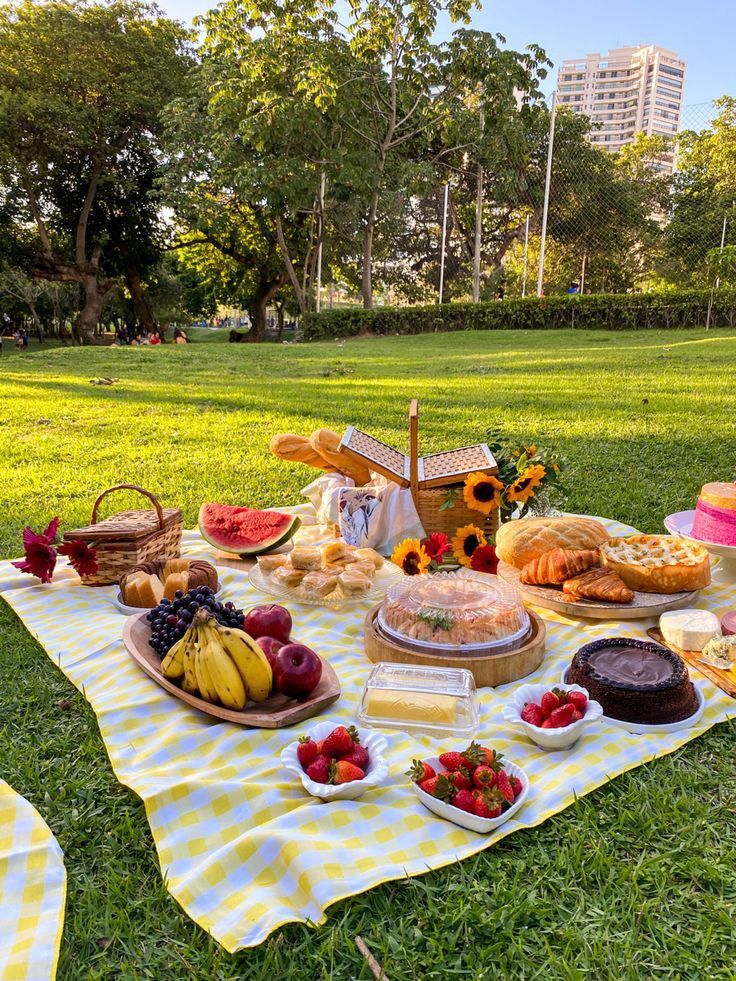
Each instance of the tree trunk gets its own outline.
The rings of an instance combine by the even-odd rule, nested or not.
[[[130,292],[138,318],[142,326],[147,333],[151,333],[158,330],[158,326],[155,320],[145,297],[139,271],[133,264],[128,264],[126,271],[126,283]]]
[[[263,276],[259,279],[259,284],[255,294],[253,305],[253,311],[251,319],[251,328],[245,338],[250,342],[258,342],[262,340],[266,331],[267,325],[266,313],[268,305],[284,284],[286,278],[282,275],[275,279],[270,279]]]
[[[363,309],[373,309],[372,269],[374,236],[379,197],[378,189],[376,188],[373,193],[367,219],[363,247],[362,283]]]
[[[94,344],[95,329],[99,323],[101,316],[104,299],[104,293],[100,290],[96,275],[87,275],[84,279],[83,286],[85,297],[84,305],[77,316],[74,325],[74,337],[80,344]]]
[[[36,309],[35,304],[29,300],[28,305],[36,332],[38,338],[39,344],[43,344],[43,332],[41,322]]]

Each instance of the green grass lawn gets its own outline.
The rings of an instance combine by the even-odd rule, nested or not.
[[[206,344],[150,349],[50,349],[21,354],[7,348],[0,364],[0,556],[18,555],[23,524],[42,525],[58,512],[66,528],[87,522],[95,494],[113,483],[133,482],[155,491],[165,505],[180,505],[191,527],[203,499],[261,506],[294,502],[313,472],[272,459],[267,446],[272,433],[355,424],[406,448],[408,400],[420,399],[420,445],[425,451],[474,441],[498,423],[512,438],[557,444],[566,458],[567,508],[628,521],[646,532],[661,531],[663,515],[691,505],[706,479],[733,479],[736,468],[736,334],[723,331],[614,333],[576,331],[472,333],[295,346]],[[0,604],[0,775],[37,807],[61,843],[68,872],[68,902],[60,966],[61,978],[369,978],[353,938],[360,933],[392,979],[497,978],[734,978],[736,899],[736,775],[733,725],[723,725],[671,756],[621,777],[537,829],[518,833],[470,860],[413,880],[385,885],[332,907],[327,924],[316,930],[299,925],[280,930],[258,948],[229,957],[186,917],[164,889],[141,802],[113,778],[93,713],[5,606]],[[111,387],[94,387],[89,380],[103,375],[120,379]]]

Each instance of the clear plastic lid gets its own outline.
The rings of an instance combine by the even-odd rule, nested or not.
[[[479,725],[478,709],[474,679],[468,669],[429,667],[379,662],[372,668],[364,689],[358,719],[364,725],[382,728],[396,728],[406,731],[419,731],[445,736],[472,737]]]
[[[432,650],[445,653],[498,652],[511,649],[527,638],[531,631],[531,622],[517,587],[494,576],[460,569],[460,571],[408,577],[390,588],[378,614],[378,625],[387,636],[419,651]]]

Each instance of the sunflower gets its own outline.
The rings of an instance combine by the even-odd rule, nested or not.
[[[481,472],[472,472],[466,478],[463,493],[464,500],[468,507],[487,515],[500,506],[503,484],[496,478]]]
[[[476,548],[488,544],[482,529],[470,524],[457,529],[456,535],[452,541],[453,552],[455,557],[460,564],[466,567],[470,567],[471,563],[471,557]]]
[[[396,547],[391,557],[391,561],[402,569],[405,575],[416,575],[425,573],[429,567],[431,559],[418,539],[406,539]]]
[[[528,468],[514,480],[515,481],[506,488],[506,496],[509,502],[517,502],[523,504],[527,502],[530,497],[534,496],[534,489],[540,485],[546,475],[545,467],[541,465],[535,465]]]

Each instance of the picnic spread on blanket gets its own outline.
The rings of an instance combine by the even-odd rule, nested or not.
[[[54,836],[33,806],[0,779],[0,981],[44,981],[55,976],[64,919],[66,876],[61,850]]]
[[[388,881],[437,869],[475,853],[516,830],[534,827],[624,771],[673,751],[736,712],[736,483],[706,483],[693,511],[663,517],[669,534],[643,535],[625,523],[538,507],[562,466],[554,453],[529,445],[508,452],[493,441],[419,457],[418,408],[411,403],[409,455],[359,430],[277,435],[270,446],[278,458],[315,467],[321,474],[304,489],[307,505],[267,510],[239,504],[202,503],[197,531],[182,531],[182,511],[132,483],[108,489],[95,500],[89,525],[65,531],[57,552],[58,518],[42,532],[24,532],[25,560],[0,564],[0,592],[57,665],[90,701],[117,778],[143,799],[167,888],[187,913],[229,951],[261,943],[275,928],[292,921],[324,922],[330,904]],[[143,493],[151,507],[100,515],[121,492]]]

